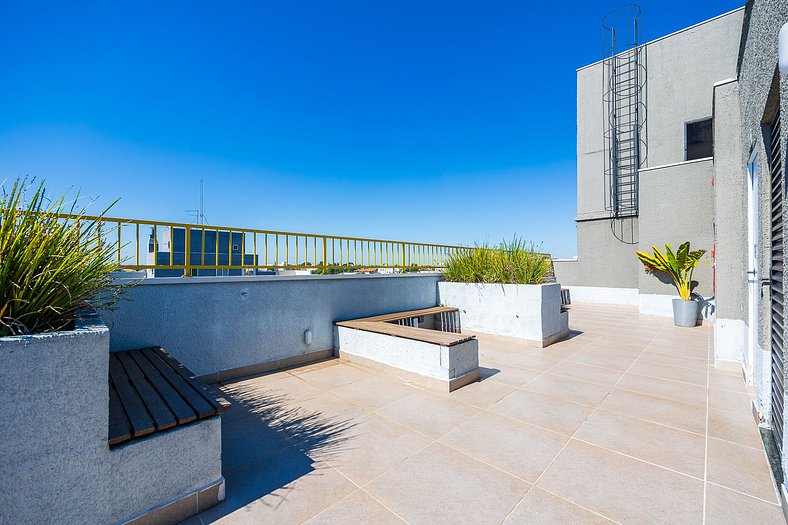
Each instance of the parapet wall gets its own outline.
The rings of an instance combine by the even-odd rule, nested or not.
[[[145,279],[131,289],[113,311],[101,313],[110,327],[111,352],[150,346],[161,346],[196,374],[214,379],[254,373],[295,363],[301,360],[333,354],[335,348],[333,322],[387,313],[437,306],[437,282],[442,278],[437,272],[395,275],[202,277]],[[307,344],[304,333],[311,330],[311,343]]]

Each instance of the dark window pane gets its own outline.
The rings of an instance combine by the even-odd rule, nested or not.
[[[692,160],[709,157],[713,157],[713,135],[712,118],[700,121],[686,124],[686,160]]]

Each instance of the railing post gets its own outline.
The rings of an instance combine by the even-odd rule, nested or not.
[[[322,264],[323,270],[323,274],[327,273],[326,272],[327,266],[327,238],[323,236],[323,266]]]
[[[183,278],[191,277],[190,260],[190,237],[191,228],[187,227],[185,230],[185,240],[184,244],[185,250],[184,269],[184,273]]]
[[[402,260],[401,260],[403,272],[404,274],[406,270],[405,251],[405,243],[403,243],[401,244],[402,252]]]

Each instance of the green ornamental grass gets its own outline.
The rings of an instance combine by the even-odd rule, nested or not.
[[[43,182],[32,189],[23,178],[15,182],[9,192],[4,187],[0,202],[0,336],[23,335],[70,329],[79,311],[87,307],[98,309],[112,307],[125,288],[112,285],[111,273],[119,269],[117,258],[117,245],[101,239],[111,231],[102,231],[100,220],[83,218],[85,209],[77,207],[76,200],[68,205],[64,196],[50,202],[46,196]],[[77,215],[75,219],[57,218],[56,214]]]
[[[444,271],[445,281],[473,283],[521,284],[542,284],[552,272],[552,264],[549,255],[539,252],[533,244],[529,244],[516,236],[511,242],[504,241],[495,247],[485,243],[470,249],[458,251],[449,261]]]

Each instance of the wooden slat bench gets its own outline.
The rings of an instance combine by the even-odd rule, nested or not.
[[[452,391],[479,379],[480,373],[478,366],[478,345],[475,336],[460,333],[459,308],[438,306],[430,308],[393,313],[336,322],[339,357],[393,374],[398,377],[444,391]],[[421,319],[425,316],[435,316],[431,319]]]
[[[222,413],[231,406],[220,393],[200,381],[183,365],[159,347],[141,349],[110,353],[109,374],[110,403],[109,408],[109,445],[114,446],[124,442]]]
[[[473,336],[463,335],[453,331],[444,331],[425,329],[393,323],[399,321],[427,315],[453,314],[458,312],[458,308],[439,306],[438,307],[386,314],[338,322],[335,324],[339,326],[395,336],[445,346],[453,346],[471,340]]]

